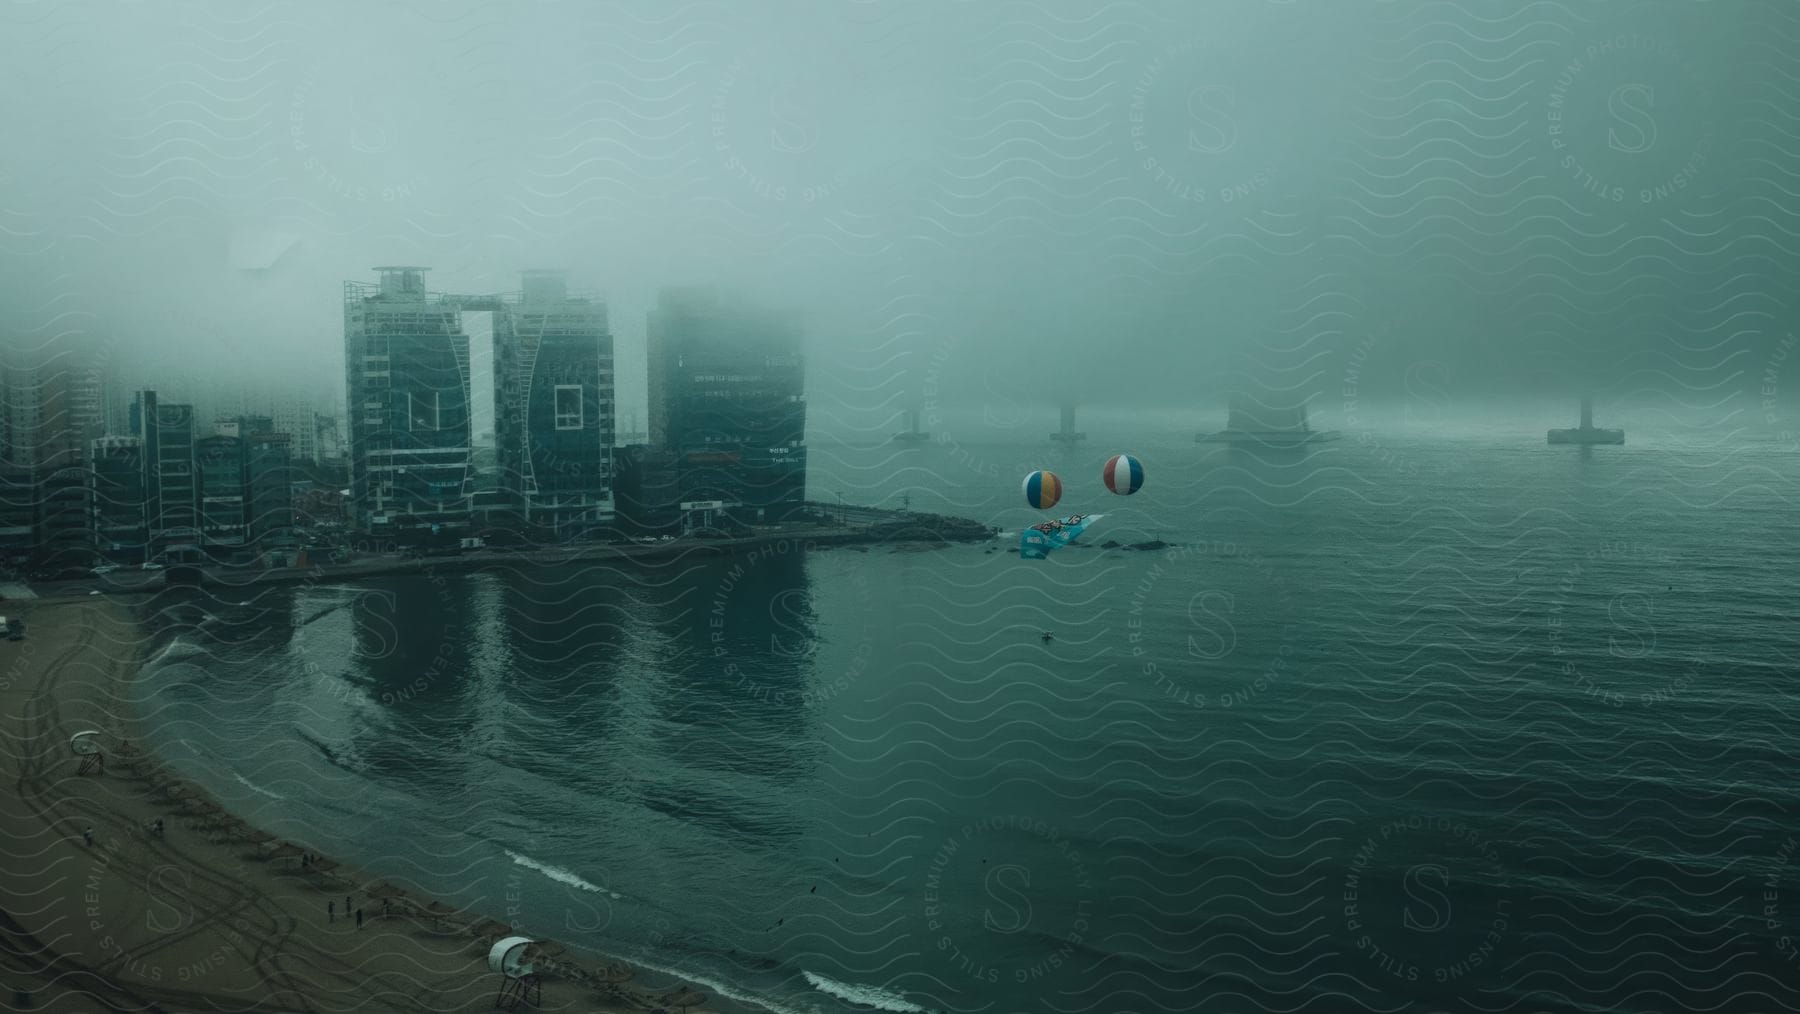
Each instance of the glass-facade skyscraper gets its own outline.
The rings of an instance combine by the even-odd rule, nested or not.
[[[561,272],[526,271],[519,300],[504,302],[494,317],[495,439],[500,489],[509,509],[521,518],[570,538],[612,518],[612,448],[615,426],[613,350],[605,303],[568,296]]]
[[[377,535],[431,527],[438,531],[468,526],[476,500],[471,405],[486,393],[472,391],[470,338],[461,324],[463,311],[493,314],[495,430],[498,514],[515,524],[527,524],[571,538],[612,519],[611,448],[614,430],[613,349],[604,303],[568,295],[560,272],[527,271],[518,295],[464,295],[427,293],[421,267],[379,268],[380,284],[346,283],[345,332],[353,523],[360,530]]]
[[[471,426],[470,419],[469,338],[462,328],[458,306],[426,293],[422,267],[383,267],[378,284],[346,282],[344,304],[352,523],[363,532],[384,533],[426,525],[464,527],[469,519]]]
[[[709,288],[663,289],[647,323],[651,446],[674,454],[678,460],[680,499],[689,518],[724,515],[746,524],[792,521],[804,508],[806,466],[804,372],[801,329],[796,316],[755,306]]]

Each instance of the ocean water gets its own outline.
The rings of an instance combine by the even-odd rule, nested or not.
[[[1091,425],[1092,445],[1066,454],[1024,440],[914,448],[821,444],[813,459],[816,496],[976,516],[1010,533],[992,547],[813,549],[793,543],[754,557],[685,559],[646,567],[578,566],[159,596],[146,610],[160,637],[142,696],[160,748],[254,822],[535,934],[618,954],[691,978],[741,1006],[788,1011],[1475,1011],[1780,1010],[1800,1005],[1800,888],[1790,867],[1800,823],[1794,778],[1800,696],[1800,545],[1790,536],[1796,489],[1792,448],[1762,439],[1692,446],[1648,433],[1623,448],[1546,447],[1538,430],[1466,431],[1441,438],[1357,432],[1308,452],[1244,453],[1171,435],[1115,447]],[[1028,467],[1057,468],[1069,489],[1056,511],[1106,512],[1078,544],[1037,563],[1016,559],[1016,531],[1041,516],[1023,506],[1017,483]],[[1114,498],[1099,485],[1100,461],[1121,449],[1141,456],[1149,478],[1139,495]],[[1103,548],[1151,538],[1174,544],[1161,552]]]

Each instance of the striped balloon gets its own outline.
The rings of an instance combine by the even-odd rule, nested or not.
[[[1038,509],[1048,509],[1053,507],[1061,500],[1062,484],[1059,478],[1052,472],[1039,470],[1031,473],[1024,479],[1023,488],[1026,501],[1031,506]]]
[[[1129,495],[1139,490],[1143,484],[1144,472],[1141,463],[1132,456],[1120,454],[1108,459],[1103,468],[1103,480],[1107,488],[1116,495]]]

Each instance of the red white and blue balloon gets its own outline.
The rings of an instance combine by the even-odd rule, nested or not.
[[[1103,469],[1103,481],[1110,491],[1118,495],[1129,495],[1139,490],[1143,484],[1144,472],[1141,463],[1132,456],[1120,454],[1108,459]]]

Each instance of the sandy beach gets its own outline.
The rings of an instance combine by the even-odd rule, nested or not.
[[[134,746],[144,741],[130,711],[130,685],[147,647],[125,596],[29,602],[27,638],[0,642],[0,968],[0,1009],[55,1011],[489,1011],[503,981],[487,967],[488,948],[511,930],[503,924],[389,887],[246,826]],[[706,1012],[701,996],[621,964],[581,957],[550,943],[532,951],[541,979],[541,1010]],[[106,757],[105,771],[82,774],[70,738],[97,729]],[[362,926],[341,910],[346,898],[364,913]]]

